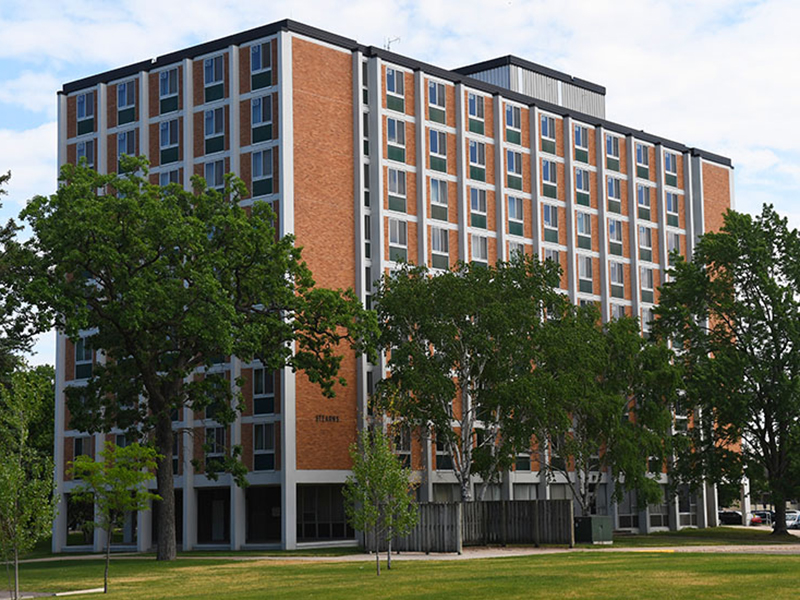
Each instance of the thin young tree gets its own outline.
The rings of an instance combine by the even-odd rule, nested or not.
[[[149,491],[146,484],[153,479],[159,456],[154,448],[134,443],[123,447],[107,442],[97,461],[88,456],[78,456],[72,464],[71,474],[79,482],[72,493],[77,500],[94,502],[95,508],[95,516],[94,525],[105,531],[105,550],[104,593],[108,593],[108,580],[111,544],[115,529],[122,526],[127,513],[148,510],[152,500],[161,500],[160,496]]]
[[[353,463],[352,475],[348,476],[344,489],[346,513],[352,526],[367,536],[372,535],[375,544],[376,572],[380,576],[380,542],[384,535],[387,541],[387,567],[391,569],[391,545],[393,538],[407,534],[416,525],[419,516],[417,507],[411,497],[410,471],[402,466],[400,459],[393,452],[389,438],[379,429],[361,431],[357,443],[351,446],[350,451]]]

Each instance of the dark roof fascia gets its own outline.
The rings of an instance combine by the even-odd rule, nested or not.
[[[367,57],[376,57],[414,71],[419,71],[455,83],[462,83],[472,88],[503,97],[529,107],[535,106],[541,109],[564,117],[569,116],[584,123],[603,127],[618,134],[635,136],[639,140],[661,145],[682,153],[691,150],[693,154],[731,167],[731,160],[696,148],[691,148],[677,142],[576,111],[473,78],[458,71],[449,70],[426,63],[373,46],[365,46],[351,39],[291,20],[286,19],[161,56],[151,61],[144,61],[65,84],[61,93],[68,94],[78,90],[115,80],[136,73],[171,64],[186,59],[207,54],[256,39],[273,35],[282,30],[300,34],[353,51],[359,51]]]
[[[540,74],[569,83],[602,95],[606,95],[606,88],[598,84],[572,76],[563,72],[523,59],[513,55],[506,56],[497,58],[470,65],[452,70],[463,75],[472,75],[475,73],[509,65],[515,65]]]

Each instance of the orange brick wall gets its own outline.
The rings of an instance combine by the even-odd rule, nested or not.
[[[725,211],[731,206],[731,196],[729,172],[727,168],[721,167],[702,161],[702,181],[704,204],[704,232],[717,231],[721,228]]]

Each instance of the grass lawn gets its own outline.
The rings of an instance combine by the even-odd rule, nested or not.
[[[462,561],[395,561],[393,570],[376,577],[373,562],[319,563],[315,564],[265,561],[231,562],[208,560],[181,560],[166,564],[149,559],[116,560],[112,563],[109,599],[192,598],[323,598],[327,599],[378,598],[527,598],[705,598],[767,598],[774,600],[797,597],[800,557],[791,556],[636,553],[611,553],[579,553]],[[91,588],[102,585],[102,560],[86,560],[27,564],[22,566],[21,581],[24,590],[49,592]]]
[[[783,544],[800,544],[800,537],[789,534],[778,537],[772,536],[770,531],[752,528],[736,527],[716,527],[703,529],[685,529],[678,531],[658,532],[647,535],[626,535],[614,537],[614,547],[621,547],[688,546],[695,545],[760,545]]]

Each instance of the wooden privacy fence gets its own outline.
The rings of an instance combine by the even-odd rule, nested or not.
[[[417,525],[408,536],[394,538],[391,548],[401,551],[443,552],[462,552],[462,546],[496,544],[563,544],[574,545],[574,524],[573,505],[571,500],[522,500],[518,501],[491,501],[460,503],[427,503],[417,505],[420,517]],[[373,534],[365,535],[365,545],[368,550],[375,550],[375,540]],[[386,539],[382,536],[378,547],[382,551],[387,549]]]

